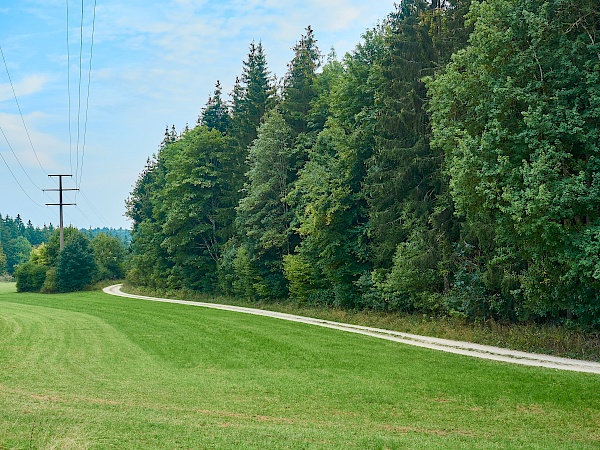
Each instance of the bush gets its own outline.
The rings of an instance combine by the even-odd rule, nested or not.
[[[17,292],[39,292],[44,284],[46,276],[47,267],[45,266],[35,264],[31,262],[27,262],[18,266],[15,272]]]
[[[55,268],[49,268],[46,273],[45,280],[41,290],[42,293],[54,293],[58,292],[57,276],[57,272]]]

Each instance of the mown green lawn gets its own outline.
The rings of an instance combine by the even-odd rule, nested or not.
[[[178,448],[259,449],[273,448],[410,449],[560,449],[600,447],[600,376],[496,363],[427,350],[328,329],[267,318],[187,306],[118,298],[95,292],[60,295],[15,294],[14,285],[0,284],[0,448],[105,448],[174,449]]]

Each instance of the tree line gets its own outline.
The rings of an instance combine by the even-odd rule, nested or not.
[[[58,229],[51,234],[48,241],[32,248],[26,261],[16,266],[14,273],[18,292],[36,292],[49,293],[81,291],[96,281],[120,279],[124,277],[127,254],[127,249],[123,241],[116,236],[103,233],[95,233],[91,230],[80,230],[73,227],[64,228],[64,247],[60,247],[60,233]],[[94,237],[90,238],[91,233]]]
[[[34,226],[30,220],[25,224],[19,214],[14,219],[7,214],[4,218],[0,213],[0,275],[5,273],[12,275],[17,265],[27,261],[33,247],[49,240],[54,230],[53,224],[45,225],[42,228]]]
[[[376,26],[366,31],[353,51],[338,59],[333,51],[324,59],[310,26],[293,48],[294,55],[282,80],[271,78],[262,44],[253,42],[228,101],[224,100],[219,81],[193,128],[166,129],[164,139],[138,178],[125,206],[133,225],[129,282],[139,285],[235,295],[251,299],[284,299],[304,303],[498,320],[575,322],[592,327],[600,326],[600,132],[600,33],[599,6],[592,0],[404,0]]]
[[[93,282],[124,278],[130,238],[130,232],[122,229],[100,228],[79,230],[72,227],[65,228],[65,246],[61,251],[59,231],[52,224],[41,227],[34,227],[30,220],[25,225],[19,214],[14,218],[0,215],[0,276],[6,279],[16,278],[18,291],[51,293],[81,290]]]

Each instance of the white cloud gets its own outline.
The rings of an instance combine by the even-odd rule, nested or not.
[[[22,116],[13,114],[0,113],[0,121],[4,135],[0,135],[0,148],[3,154],[9,154],[12,159],[13,150],[18,159],[25,168],[35,171],[41,170],[40,165],[47,171],[57,168],[57,157],[66,151],[66,147],[64,143],[59,141],[54,135],[37,130],[37,125],[41,122],[47,121],[48,117],[44,114],[36,112]],[[23,119],[27,125],[28,136],[23,123]],[[30,144],[29,137],[32,139]]]
[[[20,82],[13,83],[14,90],[18,98],[41,91],[49,79],[46,75],[31,75],[26,77]],[[0,83],[0,101],[4,101],[15,98],[10,83]]]
[[[293,54],[291,49],[304,33],[306,26],[312,25],[322,53],[326,55],[333,44],[340,57],[359,42],[361,34],[393,9],[394,0],[125,0],[102,0],[97,3],[85,163],[83,177],[87,195],[113,226],[123,223],[123,203],[146,159],[158,146],[167,123],[182,129],[187,121],[192,125],[218,79],[228,93],[240,72],[251,41],[262,41],[270,71],[282,77]],[[0,27],[0,39],[16,82],[15,87],[34,146],[46,170],[69,170],[70,158],[75,165],[75,147],[69,152],[69,141],[75,142],[84,118],[93,2],[85,2],[82,107],[81,118],[78,113],[79,37],[80,9],[70,0],[70,47],[71,134],[68,125],[68,107],[65,12],[65,0],[5,0],[0,8],[11,8],[2,18],[11,21],[11,27]],[[37,164],[13,100],[12,90],[0,71],[0,122],[17,154],[27,169],[40,174],[41,183],[46,187],[47,179]],[[0,166],[0,184],[11,176]],[[10,153],[0,134],[0,153]],[[14,214],[26,211],[19,208],[29,200],[24,199],[15,207]],[[49,221],[29,216],[38,224]],[[121,169],[113,169],[116,160]],[[76,216],[75,208],[68,212]]]

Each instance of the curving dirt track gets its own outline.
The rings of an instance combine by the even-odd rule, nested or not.
[[[209,303],[159,298],[122,293],[120,284],[104,288],[104,293],[124,297],[192,306],[197,306],[236,312],[271,317],[291,321],[315,325],[369,336],[396,342],[468,356],[510,363],[564,370],[600,374],[600,363],[558,357],[547,355],[522,352],[497,347],[416,335],[394,331],[337,322],[277,312],[241,307]]]

